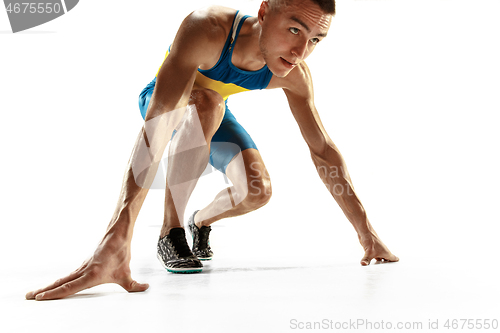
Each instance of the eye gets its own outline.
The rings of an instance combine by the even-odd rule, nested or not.
[[[297,28],[291,27],[293,28],[289,28],[289,30],[292,34],[297,35],[299,33],[299,29]]]
[[[316,44],[320,42],[321,41],[317,38],[314,38],[310,40],[312,44],[316,45]]]

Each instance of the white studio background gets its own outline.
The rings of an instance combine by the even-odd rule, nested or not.
[[[500,73],[500,46],[498,42],[500,1],[337,0],[337,12],[328,35],[307,61],[313,75],[316,105],[327,130],[345,158],[356,189],[377,232],[393,252],[405,261],[423,262],[427,260],[495,264],[500,220],[497,214],[500,161],[497,156]],[[2,230],[0,239],[3,267],[58,265],[72,270],[93,251],[113,213],[125,167],[142,122],[137,103],[139,92],[152,80],[183,17],[196,8],[214,3],[240,9],[255,16],[259,1],[82,1],[70,12],[52,22],[12,35],[5,11],[0,11],[0,94],[3,192],[2,199]],[[300,244],[310,244],[296,255],[304,260],[312,252],[357,263],[363,254],[355,233],[317,175],[307,149],[280,90],[244,93],[230,97],[229,107],[257,143],[273,181],[273,198],[265,208],[237,219],[219,222],[221,226],[234,226],[235,244],[245,242],[250,250],[265,244],[260,250],[280,255]],[[163,190],[151,190],[135,225],[138,233],[145,226],[160,229],[163,211]],[[201,180],[186,213],[207,204],[225,184],[220,173]],[[60,253],[74,252],[74,262],[59,261]]]

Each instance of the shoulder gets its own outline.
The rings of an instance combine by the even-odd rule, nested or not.
[[[270,88],[282,88],[287,95],[291,95],[308,99],[313,97],[313,83],[311,74],[307,64],[303,61],[292,70],[286,77],[280,78],[274,76],[270,84]]]
[[[293,69],[285,79],[285,85],[283,89],[296,95],[303,97],[308,97],[312,96],[313,89],[313,85],[312,78],[309,68],[305,62],[301,62],[300,64]]]
[[[207,6],[194,11],[185,18],[190,22],[190,23],[206,29],[206,32],[211,33],[221,33],[227,36],[230,30],[232,25],[233,19],[237,11],[231,8],[220,6]]]
[[[179,28],[171,47],[171,54],[173,55],[177,53],[183,57],[187,54],[192,55],[198,55],[206,61],[210,63],[213,54],[215,58],[224,44],[232,26],[233,19],[236,13],[235,9],[219,6],[209,6],[193,11],[184,19]]]
[[[201,8],[192,12],[185,18],[180,27],[178,32],[186,32],[190,34],[192,38],[205,40],[209,43],[213,43],[222,40],[224,41],[229,33],[236,10],[230,8],[219,6],[210,6]]]

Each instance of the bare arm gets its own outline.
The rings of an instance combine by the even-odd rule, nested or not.
[[[117,283],[130,292],[145,290],[150,286],[138,283],[132,279],[129,264],[131,257],[130,246],[135,222],[156,172],[162,155],[175,127],[182,117],[192,89],[197,69],[206,53],[210,52],[211,42],[220,29],[214,23],[214,19],[206,18],[202,13],[194,12],[184,20],[177,33],[171,53],[164,62],[157,78],[157,83],[148,110],[145,122],[134,145],[123,180],[118,202],[105,234],[92,257],[87,260],[74,272],[48,286],[26,294],[27,299],[44,300],[62,298],[103,283]]]
[[[286,82],[290,82],[284,89],[293,115],[309,148],[313,162],[321,179],[346,216],[353,226],[365,251],[365,255],[361,261],[361,265],[368,265],[371,259],[394,261],[398,260],[383,244],[368,220],[365,210],[355,191],[344,160],[339,150],[331,140],[323,126],[314,104],[314,98],[312,81],[310,73],[305,63],[301,63],[290,76]]]

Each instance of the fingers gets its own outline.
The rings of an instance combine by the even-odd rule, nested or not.
[[[376,257],[375,259],[379,262],[398,262],[399,260],[400,259],[391,253],[390,255],[381,257]]]
[[[368,256],[364,256],[360,262],[362,266],[366,266],[370,265],[371,259],[373,259],[373,258]]]
[[[367,256],[363,257],[361,261],[360,262],[362,266],[366,266],[370,265],[372,259],[375,259],[377,262],[377,264],[384,262],[395,262],[399,261],[399,258],[391,254],[392,255],[387,258],[385,257],[375,257]]]
[[[37,295],[44,292],[58,287],[62,285],[79,277],[81,273],[75,271],[67,276],[61,279],[56,280],[55,282],[43,288],[34,291],[28,292],[25,296],[26,300],[35,299],[36,295]]]
[[[378,257],[373,257],[365,255],[360,262],[362,266],[369,266],[372,259],[376,259],[377,263],[386,262],[398,262],[399,260],[400,259],[396,256],[392,254],[388,255],[390,256],[385,257],[381,257],[377,256]]]
[[[142,292],[148,289],[150,285],[146,283],[144,284],[139,283],[131,278],[129,275],[125,280],[120,283],[119,283],[123,288],[129,292]]]
[[[53,289],[39,293],[35,297],[36,301],[45,300],[58,299],[63,298],[76,293],[82,290],[89,288],[98,284],[91,280],[88,275],[85,275],[65,283]]]

